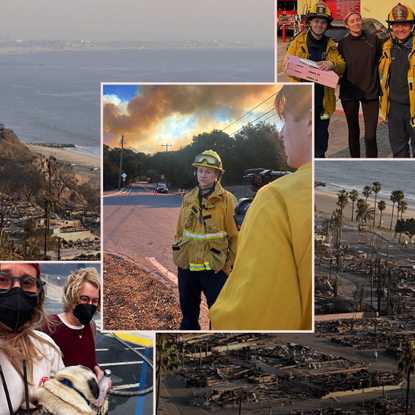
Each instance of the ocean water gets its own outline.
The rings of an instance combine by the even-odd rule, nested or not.
[[[405,201],[412,204],[415,203],[415,163],[412,159],[404,160],[391,160],[382,161],[374,160],[356,161],[352,160],[348,161],[315,161],[315,166],[314,173],[316,181],[324,181],[327,187],[318,187],[319,190],[335,193],[342,189],[349,191],[356,189],[359,193],[359,197],[364,198],[362,191],[365,185],[372,186],[375,181],[379,182],[382,188],[376,199],[378,200],[382,199],[386,202],[390,201],[391,192],[395,190],[402,190],[405,195]]]
[[[6,54],[0,55],[0,69],[2,76],[2,86],[0,102],[0,122],[13,131],[23,143],[32,142],[51,142],[76,144],[76,151],[98,158],[100,157],[100,82],[165,82],[169,83],[178,82],[196,83],[207,82],[241,83],[246,82],[274,82],[274,48],[227,48],[215,49],[140,50],[136,49],[85,51],[60,51]]]

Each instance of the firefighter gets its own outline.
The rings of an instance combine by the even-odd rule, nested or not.
[[[287,55],[292,55],[312,60],[316,62],[320,69],[325,71],[332,70],[339,75],[343,74],[345,70],[345,63],[333,41],[324,34],[333,19],[331,11],[325,3],[317,3],[309,9],[306,16],[306,20],[308,27],[293,39],[287,51],[283,64],[283,70],[285,74],[285,63]],[[315,86],[315,100],[314,104],[315,108],[314,124],[315,134],[315,158],[324,158],[328,147],[328,143],[329,135],[328,130],[330,118],[335,109],[335,89],[316,83]],[[289,75],[292,82],[300,82],[301,79]]]
[[[410,157],[409,139],[411,143],[413,156],[415,152],[415,100],[414,79],[415,75],[414,34],[415,15],[412,9],[399,3],[389,13],[387,22],[392,33],[392,37],[384,44],[379,69],[383,74],[382,85],[382,91],[380,115],[383,120],[388,119],[389,139],[393,154],[393,157],[404,158]]]
[[[285,124],[279,135],[284,141],[288,165],[298,170],[294,173],[287,175],[261,188],[246,214],[238,243],[238,253],[233,271],[209,313],[213,330],[312,330],[312,150],[313,144],[312,87],[308,85],[284,85],[276,97],[275,104],[277,115]]]
[[[180,330],[200,330],[199,319],[201,296],[201,291],[205,295],[209,309],[212,306],[231,272],[236,255],[238,232],[233,216],[237,202],[235,196],[223,189],[220,183],[221,176],[224,172],[221,159],[215,151],[208,150],[196,156],[193,165],[196,169],[196,173],[199,185],[184,197],[178,219],[173,248],[173,259],[178,268],[178,279],[180,302],[183,317]]]

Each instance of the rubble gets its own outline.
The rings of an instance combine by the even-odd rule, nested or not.
[[[273,334],[245,334],[226,335],[220,334],[195,335],[190,338],[182,335],[165,334],[166,338],[175,343],[181,362],[177,377],[185,385],[192,388],[194,397],[187,404],[213,410],[223,407],[236,406],[240,400],[245,404],[255,402],[270,402],[274,405],[290,405],[295,402],[313,399],[325,399],[336,393],[350,394],[357,390],[395,387],[401,384],[404,378],[401,373],[370,370],[367,364],[319,352],[309,347],[294,343],[285,343]]]

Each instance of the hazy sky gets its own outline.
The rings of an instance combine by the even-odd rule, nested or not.
[[[103,92],[103,125],[104,143],[114,147],[119,147],[120,137],[124,135],[125,147],[132,147],[141,152],[149,153],[163,151],[162,144],[171,144],[170,150],[176,150],[190,143],[193,136],[205,132],[210,132],[214,129],[223,130],[230,135],[248,123],[262,116],[261,120],[273,123],[279,123],[273,105],[276,94],[282,86],[274,85],[116,85],[104,85]]]
[[[272,42],[274,35],[274,0],[144,0],[16,0],[3,3],[0,35],[9,35],[11,40],[18,39],[28,40],[35,39],[135,40],[159,40],[166,39],[177,40],[200,39],[237,40],[266,40]]]

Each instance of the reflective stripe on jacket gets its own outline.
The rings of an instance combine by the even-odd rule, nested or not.
[[[285,74],[285,65],[287,55],[293,55],[302,58],[309,59],[309,52],[307,46],[307,41],[308,29],[302,32],[291,41],[284,59],[282,68]],[[346,64],[332,39],[328,39],[326,51],[326,60],[332,61],[335,65],[333,71],[338,75],[342,75],[345,70]],[[324,86],[324,92],[323,105],[324,109],[321,115],[321,120],[329,119],[334,112],[336,106],[335,89],[330,87]],[[291,78],[291,82],[303,82],[300,78],[295,77],[286,74]]]
[[[389,91],[389,79],[390,75],[389,72],[391,61],[391,55],[392,39],[390,39],[384,44],[382,56],[379,67],[379,71],[384,74],[381,83],[382,92],[380,108],[380,117],[385,121],[387,120],[390,108]],[[411,126],[415,128],[415,93],[414,89],[415,69],[415,36],[412,37],[413,43],[411,52],[409,56],[408,86],[409,90],[411,121]]]
[[[184,197],[177,224],[175,239],[176,243],[172,246],[174,263],[181,268],[193,271],[212,270],[218,271],[223,269],[228,276],[235,260],[237,245],[238,233],[233,216],[237,202],[234,196],[222,188],[221,184],[217,183],[212,194],[202,200],[202,208],[199,204],[199,187],[194,188],[191,192]]]

